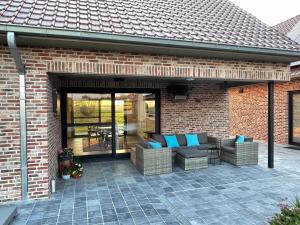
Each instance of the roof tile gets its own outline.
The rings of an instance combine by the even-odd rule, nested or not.
[[[274,26],[275,29],[284,34],[287,35],[300,20],[300,15],[298,15],[294,17],[280,23]]]
[[[28,0],[11,0],[9,1],[0,1],[1,10],[0,13],[0,23],[28,26],[39,26],[51,28],[88,31],[145,37],[175,39],[188,41],[256,47],[279,49],[288,49],[299,50],[299,46],[287,37],[264,24],[254,17],[227,0],[129,0],[125,1],[121,0]],[[282,24],[277,26],[279,30],[284,28]],[[295,23],[292,19],[288,24]],[[300,14],[296,19],[300,19]]]

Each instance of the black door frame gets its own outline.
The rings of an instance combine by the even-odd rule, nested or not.
[[[111,110],[112,114],[112,154],[103,154],[87,156],[82,156],[80,157],[89,158],[101,157],[105,157],[121,158],[129,155],[125,153],[121,154],[116,154],[115,135],[115,131],[116,127],[115,120],[115,94],[118,93],[155,93],[155,132],[159,134],[161,130],[160,121],[160,108],[161,110],[160,103],[160,89],[144,88],[86,88],[68,87],[64,87],[60,89],[61,107],[61,120],[62,148],[68,147],[67,146],[67,111],[66,106],[67,100],[66,98],[68,93],[84,93],[107,94],[111,94],[112,108]]]
[[[300,90],[295,90],[297,91],[292,91],[288,92],[288,110],[288,129],[289,133],[288,137],[289,141],[289,144],[294,145],[300,146],[300,143],[294,142],[293,141],[293,116],[294,118],[293,111],[293,95],[296,94],[300,94]]]

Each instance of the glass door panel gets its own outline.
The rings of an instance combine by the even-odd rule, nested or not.
[[[300,94],[296,93],[294,93],[293,96],[293,113],[293,125],[292,130],[293,128],[292,134],[293,132],[292,141],[295,143],[300,144]]]
[[[67,93],[67,100],[67,146],[73,148],[75,156],[106,154],[112,154],[112,107],[111,94],[100,94],[78,93]]]
[[[150,135],[155,132],[155,94],[151,93],[115,93],[115,122],[116,134],[115,139],[116,149],[116,153],[123,153],[130,152],[131,148],[135,146],[139,142],[141,138],[146,138]]]

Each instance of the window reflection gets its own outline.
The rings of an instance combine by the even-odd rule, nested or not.
[[[118,135],[116,138],[116,149],[122,149],[127,152],[139,142],[141,138],[146,138],[150,135],[155,132],[155,94],[149,93],[139,94],[141,93],[119,93],[115,94],[116,128]]]
[[[93,94],[69,93],[67,96],[67,140],[68,147],[72,147],[76,156],[84,155],[105,154],[112,154],[112,127],[111,120],[112,116],[111,107],[111,94]]]
[[[78,156],[85,155],[112,154],[113,140],[116,147],[116,153],[125,153],[130,151],[141,138],[148,138],[151,134],[155,132],[155,94],[151,93],[119,93],[115,94],[115,101],[112,105],[112,94],[69,93],[68,93],[67,98],[67,145],[74,149],[74,154]],[[112,106],[115,107],[115,124],[112,124]],[[115,135],[112,134],[113,127],[115,127]],[[112,140],[114,135],[116,139]]]
[[[293,142],[296,143],[300,143],[300,94],[293,94]]]

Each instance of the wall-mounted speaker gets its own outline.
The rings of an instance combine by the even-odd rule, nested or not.
[[[189,89],[188,85],[169,85],[167,88],[168,94],[172,101],[186,101],[188,99],[189,95]]]

